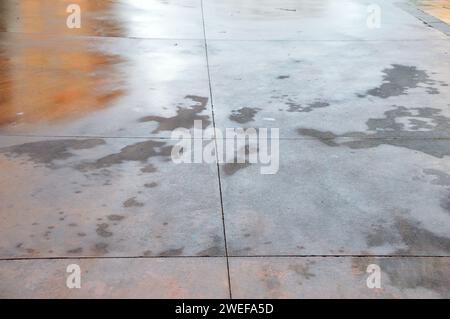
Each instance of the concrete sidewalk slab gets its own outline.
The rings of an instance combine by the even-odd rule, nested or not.
[[[318,1],[312,0],[305,1],[285,0],[248,1],[244,2],[235,0],[233,1],[204,1],[204,9],[206,36],[208,40],[296,40],[331,41],[342,40],[346,41],[377,40],[426,40],[434,38],[445,39],[445,35],[436,30],[425,28],[421,22],[395,5],[393,1],[382,1],[370,2],[351,0],[342,0],[338,2],[331,0]],[[379,13],[380,21],[379,27],[372,23],[374,16]]]
[[[54,36],[7,33],[0,40],[2,83],[0,88],[2,112],[0,116],[0,134],[7,135],[13,134],[43,136],[158,137],[170,137],[172,130],[179,127],[192,128],[195,119],[203,120],[204,127],[211,126],[212,119],[207,68],[205,59],[204,42],[200,40],[150,40],[115,38],[61,37]]]
[[[202,13],[199,0],[177,0],[173,1],[141,0],[136,1],[118,0],[82,0],[60,1],[45,0],[38,3],[34,0],[9,0],[0,3],[0,31],[24,33],[34,33],[58,35],[64,34],[73,36],[82,35],[112,37],[159,38],[186,39],[203,39]],[[67,13],[68,5],[78,5],[81,10],[81,28],[67,29],[66,22],[70,13],[74,13],[73,8]]]
[[[374,133],[369,131],[370,122],[379,121],[396,113],[396,125],[401,127],[378,127],[376,133],[386,132],[391,135],[410,137],[415,125],[408,123],[408,116],[412,120],[431,124],[423,129],[429,137],[450,137],[449,117],[450,83],[450,43],[442,41],[430,42],[430,47],[423,51],[423,42],[342,42],[250,41],[233,42],[227,41],[211,41],[208,43],[216,125],[220,129],[231,127],[271,127],[280,128],[280,137],[298,138],[298,126],[304,126],[337,134],[359,132]],[[446,122],[445,127],[435,128],[439,117]],[[398,108],[404,109],[404,115],[399,114]]]
[[[0,209],[1,213],[0,234],[0,258],[20,257],[109,256],[225,256],[220,200],[217,179],[217,169],[215,164],[191,164],[177,165],[171,161],[170,153],[173,142],[166,140],[128,139],[75,139],[2,137],[0,149]]]
[[[367,2],[363,0],[266,0],[262,1],[142,0],[74,0],[69,3],[82,5],[82,29],[69,29],[66,25],[68,1],[0,1],[0,240],[0,298],[52,298],[312,298],[449,298],[450,212],[450,45],[442,23],[412,6],[409,0]],[[171,159],[171,132],[177,128],[192,129],[195,120],[201,120],[204,128],[279,128],[281,136],[278,169],[275,175],[262,175],[259,164],[175,164]],[[82,290],[69,290],[66,286],[67,264],[80,264],[82,271]],[[382,290],[366,288],[367,266],[372,263],[381,266]]]
[[[189,298],[199,299],[218,298],[229,298],[226,262],[225,258],[145,258],[143,259],[89,259],[0,261],[0,298],[52,298],[65,299],[88,298],[166,298],[170,299]],[[67,277],[71,274],[66,272],[67,267],[72,264],[80,265],[81,275],[81,289],[69,289],[66,285]]]
[[[363,257],[317,258],[234,258],[230,260],[230,269],[234,298],[345,298],[371,299],[388,298],[450,298],[449,282],[450,274],[450,258],[385,258]],[[368,289],[367,278],[371,275],[367,271],[367,267],[374,264],[381,268],[381,288]]]
[[[450,256],[450,239],[448,232],[450,225],[449,205],[450,193],[449,157],[438,156],[430,151],[432,141],[418,139],[411,145],[391,145],[388,140],[362,140],[357,142],[320,139],[289,140],[281,139],[280,144],[280,163],[278,172],[273,175],[261,175],[259,164],[226,164],[221,166],[223,200],[229,256],[306,255],[355,255],[365,254],[388,255],[415,255]],[[450,150],[449,140],[441,140],[434,148]]]

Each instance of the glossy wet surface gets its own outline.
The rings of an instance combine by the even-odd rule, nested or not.
[[[400,6],[381,0],[381,28],[367,28],[367,2],[355,0],[333,1],[244,1],[76,1],[82,8],[82,29],[66,28],[66,8],[70,1],[19,0],[0,3],[0,297],[45,297],[68,298],[88,297],[211,298],[251,298],[356,297],[373,298],[450,297],[450,77],[450,44],[448,36],[405,11],[407,0]],[[174,128],[193,129],[195,120],[202,120],[202,128],[280,128],[280,166],[276,175],[261,175],[259,164],[174,164],[170,152],[177,141],[170,138]],[[78,263],[84,273],[82,289],[66,289],[66,265]],[[381,266],[382,289],[368,289],[366,267],[372,263]]]

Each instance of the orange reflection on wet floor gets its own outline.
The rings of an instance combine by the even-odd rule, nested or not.
[[[69,2],[82,4],[85,8],[92,7],[92,10],[106,10],[110,3],[106,1],[96,1],[80,0],[76,1],[32,0],[2,2],[0,6],[0,27],[19,25],[19,30],[28,33],[35,33],[35,35],[26,35],[14,33],[0,33],[0,125],[23,122],[34,122],[66,119],[108,106],[110,102],[123,94],[117,67],[123,58],[93,49],[96,39],[89,39],[73,36],[76,30],[67,28],[65,23],[54,23],[59,19],[66,19],[66,7]],[[35,32],[44,31],[49,27],[59,35],[36,34]],[[89,24],[82,27],[89,28]]]
[[[121,61],[120,57],[90,50],[85,39],[71,40],[65,45],[55,38],[50,39],[39,36],[33,39],[18,37],[14,37],[0,47],[0,125],[22,122],[52,121],[76,117],[86,113],[106,107],[112,101],[123,94],[119,74],[116,67]]]
[[[0,31],[10,31],[26,33],[39,33],[81,35],[81,34],[102,35],[105,33],[110,36],[118,36],[122,35],[122,24],[117,14],[116,4],[112,1],[108,0],[45,0],[9,0],[7,1],[0,1]],[[76,4],[80,6],[82,13],[82,28],[75,28],[69,29],[66,24],[67,19],[71,12],[67,12],[68,5]]]
[[[448,24],[450,24],[450,0],[422,0],[418,2],[418,7],[423,11],[435,17]]]

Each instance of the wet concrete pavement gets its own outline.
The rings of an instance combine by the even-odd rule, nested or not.
[[[0,297],[213,298],[356,298],[450,298],[450,42],[446,32],[424,22],[425,7],[406,1],[379,1],[381,28],[367,27],[369,2],[361,0],[206,1],[194,0],[160,1],[52,1],[17,0],[0,3]],[[280,128],[280,168],[275,175],[261,175],[259,165],[174,164],[169,153],[176,142],[170,135],[175,128],[193,129],[194,120],[201,120],[204,128]],[[82,7],[82,28],[66,28],[66,6],[74,2]],[[82,268],[82,289],[66,288],[66,266],[75,263]],[[381,266],[382,288],[368,289],[366,267],[372,263]]]

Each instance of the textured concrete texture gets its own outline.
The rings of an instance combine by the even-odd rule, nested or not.
[[[0,298],[353,298],[450,298],[450,46],[445,19],[439,19],[446,11],[445,2],[336,0],[287,0],[241,1],[191,0],[163,1],[13,0],[0,3]],[[262,176],[259,163],[218,164],[214,163],[176,164],[170,154],[177,141],[170,136],[176,128],[193,130],[195,119],[203,122],[194,132],[215,128],[280,128],[278,172]],[[80,4],[83,27],[74,30],[66,27],[67,4]],[[66,284],[68,264],[81,266],[81,289],[69,289]],[[368,288],[368,266],[377,264],[381,271],[381,288]],[[367,23],[370,13],[380,9],[380,28],[370,28]],[[218,142],[217,136],[209,136],[205,144]]]
[[[364,138],[360,140],[349,139],[329,140],[280,140],[280,168],[278,173],[273,175],[260,175],[258,167],[251,165],[232,174],[227,174],[222,168],[223,198],[229,255],[322,255],[333,254],[444,255],[450,255],[450,240],[448,236],[449,209],[448,156],[441,160],[427,150],[448,148],[450,144],[440,141],[435,145],[428,141],[408,139],[406,145],[391,145],[391,140],[383,141]]]
[[[230,271],[236,298],[362,298],[366,299],[377,298],[448,298],[450,294],[448,271],[450,264],[450,258],[376,258],[372,257],[326,258],[317,257],[299,258],[275,258],[236,258],[231,260]],[[382,285],[381,289],[368,289],[366,284],[367,278],[366,268],[372,264],[378,264],[382,270],[381,277]]]
[[[2,243],[0,247],[0,254],[5,257],[92,256],[158,256],[207,255],[224,256],[224,243],[219,193],[217,189],[217,165],[202,164],[188,165],[176,165],[170,159],[171,140],[123,139],[48,139],[3,137],[2,141],[10,146],[1,145],[0,150],[2,173],[1,187],[2,191],[1,209],[2,213]]]
[[[0,288],[0,298],[160,298],[172,299],[177,298],[228,298],[227,266],[225,258],[177,258],[173,259],[163,258],[153,258],[151,259],[128,259],[40,260],[0,261],[1,270],[0,277],[2,284]],[[70,289],[66,288],[67,267],[72,264],[80,265],[82,279],[81,283],[82,289]]]

